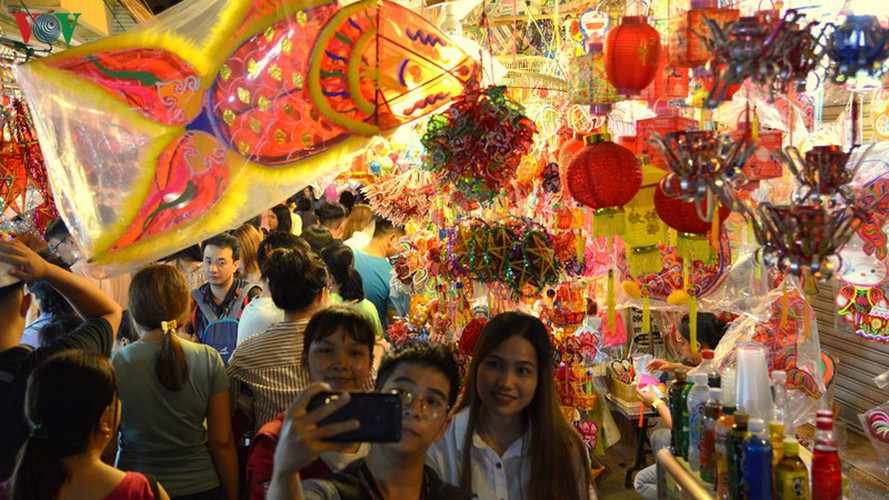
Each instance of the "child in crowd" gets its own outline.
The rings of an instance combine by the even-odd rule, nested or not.
[[[424,465],[424,458],[431,443],[442,436],[449,421],[448,412],[455,402],[459,388],[458,370],[451,354],[444,347],[425,342],[404,345],[388,355],[381,363],[376,389],[384,391],[396,391],[402,396],[402,440],[394,443],[373,443],[367,456],[353,462],[340,472],[321,479],[302,482],[300,473],[322,453],[347,449],[355,445],[324,441],[328,437],[356,429],[359,423],[355,420],[318,427],[316,423],[346,405],[350,399],[348,393],[326,406],[307,412],[308,402],[319,392],[332,390],[328,383],[315,383],[305,390],[290,407],[285,416],[281,438],[276,449],[274,473],[268,495],[271,500],[310,499],[373,498],[444,500],[463,500],[472,496],[442,481],[430,467]]]
[[[507,312],[494,317],[483,328],[473,354],[465,393],[457,412],[443,437],[430,448],[427,461],[446,481],[474,493],[481,499],[583,499],[594,497],[586,451],[578,434],[565,420],[559,408],[552,364],[552,347],[547,329],[539,319],[526,314]]]
[[[238,489],[238,467],[230,415],[229,382],[219,353],[211,347],[182,340],[177,337],[177,325],[185,321],[189,310],[189,286],[181,272],[172,266],[150,265],[133,275],[129,296],[130,312],[140,340],[124,347],[114,354],[112,362],[119,378],[122,410],[117,466],[122,469],[154,474],[163,482],[173,497],[237,499]]]
[[[681,336],[678,340],[683,356],[696,366],[702,359],[700,352],[705,349],[715,349],[727,330],[728,325],[713,314],[703,312],[697,314],[697,327],[698,347],[697,352],[692,353],[690,347],[689,317],[686,313],[682,318],[678,330]],[[637,389],[637,393],[641,402],[647,406],[651,406],[659,414],[666,427],[653,430],[649,438],[654,454],[669,445],[672,437],[671,432],[673,423],[669,404],[659,399],[654,391],[648,385]],[[636,475],[634,481],[634,486],[637,492],[647,500],[658,499],[656,463],[639,471]],[[649,363],[648,370],[674,371],[681,370],[690,371],[695,367],[656,358]]]
[[[302,365],[307,368],[311,382],[325,382],[336,392],[358,391],[366,388],[371,378],[375,337],[373,326],[367,317],[352,306],[336,305],[320,311],[313,316],[305,330]],[[284,413],[263,426],[254,438],[247,464],[247,470],[251,499],[259,500],[264,499],[272,476],[275,448],[278,442],[284,417]],[[316,460],[300,472],[303,479],[318,478],[340,470],[355,459],[365,457],[370,449],[366,442],[341,451],[332,450],[321,453]]]
[[[132,500],[169,499],[165,490],[153,479],[139,473],[120,471],[102,462],[101,454],[116,433],[121,409],[115,372],[105,356],[78,350],[69,350],[50,357],[34,370],[30,377],[26,397],[26,410],[30,433],[19,457],[12,480],[0,486],[0,499],[45,500],[65,498],[102,498],[108,500]]]
[[[301,365],[303,357],[303,335],[310,318],[328,303],[328,275],[325,265],[313,252],[298,248],[288,250],[278,249],[267,258],[262,268],[262,274],[267,283],[275,305],[284,311],[285,320],[270,327],[260,334],[249,337],[237,346],[229,361],[228,373],[232,380],[232,399],[252,423],[252,430],[256,430],[284,411],[300,391],[309,385],[308,375]]]

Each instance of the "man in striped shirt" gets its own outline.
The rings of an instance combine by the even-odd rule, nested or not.
[[[324,262],[312,252],[300,248],[275,250],[266,260],[261,270],[263,278],[267,280],[273,301],[276,306],[284,310],[285,320],[270,327],[263,332],[248,338],[239,345],[230,358],[228,372],[231,381],[232,401],[250,418],[254,432],[286,409],[300,391],[309,385],[309,374],[303,363],[304,331],[312,315],[326,304],[328,297],[328,275]]]

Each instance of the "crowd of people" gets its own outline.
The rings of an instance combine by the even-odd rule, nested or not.
[[[595,499],[586,447],[559,410],[552,363],[553,349],[547,329],[538,318],[514,311],[493,317],[481,332],[464,381],[449,346],[416,340],[393,348],[384,334],[407,298],[391,287],[393,257],[405,232],[351,196],[319,204],[309,190],[290,203],[278,205],[244,225],[125,275],[99,279],[90,274],[89,265],[62,220],[51,223],[43,239],[25,235],[0,241],[0,315],[0,328],[0,499],[209,499],[264,498]],[[401,402],[401,435],[396,442],[343,442],[335,437],[359,428],[357,419],[327,423],[325,419],[349,403],[351,393],[375,391],[397,394]],[[309,406],[315,395],[332,391],[341,395],[318,407]]]

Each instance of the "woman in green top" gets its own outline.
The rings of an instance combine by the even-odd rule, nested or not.
[[[325,263],[332,279],[330,286],[330,303],[352,303],[369,316],[373,324],[375,333],[378,339],[384,338],[380,319],[376,307],[370,301],[365,298],[361,276],[354,267],[354,255],[352,249],[338,240],[322,249],[321,256]]]

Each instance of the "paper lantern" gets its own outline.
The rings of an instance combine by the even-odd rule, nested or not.
[[[636,156],[629,150],[612,142],[607,134],[598,134],[587,138],[587,145],[573,156],[569,164],[566,177],[569,191],[577,201],[596,210],[596,223],[594,227],[594,234],[601,236],[616,234],[623,230],[623,214],[620,208],[634,197],[641,185],[642,179],[641,165]]]
[[[566,170],[572,157],[586,145],[585,139],[581,136],[576,135],[565,142],[561,147],[559,153],[559,163],[562,170]]]
[[[783,141],[783,132],[775,129],[759,129],[754,142],[754,150],[742,169],[748,183],[763,180],[781,177],[783,171],[781,163],[773,157],[772,153],[781,149]],[[736,141],[744,140],[744,135],[748,133],[746,123],[741,123],[738,129],[729,135]]]
[[[702,36],[709,36],[711,31],[707,28],[705,19],[710,19],[724,29],[726,24],[739,18],[740,13],[738,9],[718,8],[718,1],[712,0],[692,0],[691,8],[687,13],[684,29],[678,30],[677,37],[678,45],[677,49],[678,55],[677,66],[684,67],[695,67],[705,64],[712,56]]]
[[[646,162],[641,165],[642,175],[642,184],[636,195],[624,206],[625,216],[625,229],[620,235],[626,245],[626,256],[631,275],[642,276],[658,272],[662,264],[661,260],[660,243],[666,239],[666,226],[658,216],[654,203],[654,196],[660,181],[667,172]]]
[[[655,166],[666,169],[667,163],[662,155],[655,146],[651,144],[652,133],[656,133],[663,137],[670,133],[688,130],[693,130],[698,128],[698,122],[692,119],[680,116],[675,108],[666,115],[638,120],[636,128],[637,133],[636,138],[636,152],[641,156],[647,158],[650,163]]]
[[[679,68],[668,66],[668,61],[667,57],[661,57],[659,63],[653,82],[642,92],[641,99],[652,103],[659,103],[666,99],[685,98],[689,91],[689,86],[690,80],[687,68]]]
[[[605,44],[605,67],[608,78],[619,94],[626,95],[637,95],[651,83],[656,73],[660,56],[660,35],[654,28],[648,25],[643,16],[626,16],[618,26],[610,30],[607,34]]]
[[[589,105],[592,114],[601,115],[610,111],[612,104],[621,100],[616,91],[608,79],[605,68],[605,57],[603,53],[601,43],[592,43],[588,53],[574,58],[570,61],[568,74],[569,80],[569,98],[573,103]]]
[[[704,260],[710,255],[710,240],[712,236],[707,236],[715,226],[719,230],[723,222],[731,213],[730,208],[723,205],[719,205],[718,218],[718,223],[703,220],[699,214],[694,202],[686,202],[679,198],[672,198],[665,193],[662,180],[654,194],[654,203],[658,216],[671,228],[676,230],[678,234],[677,248],[681,256],[697,260]]]

